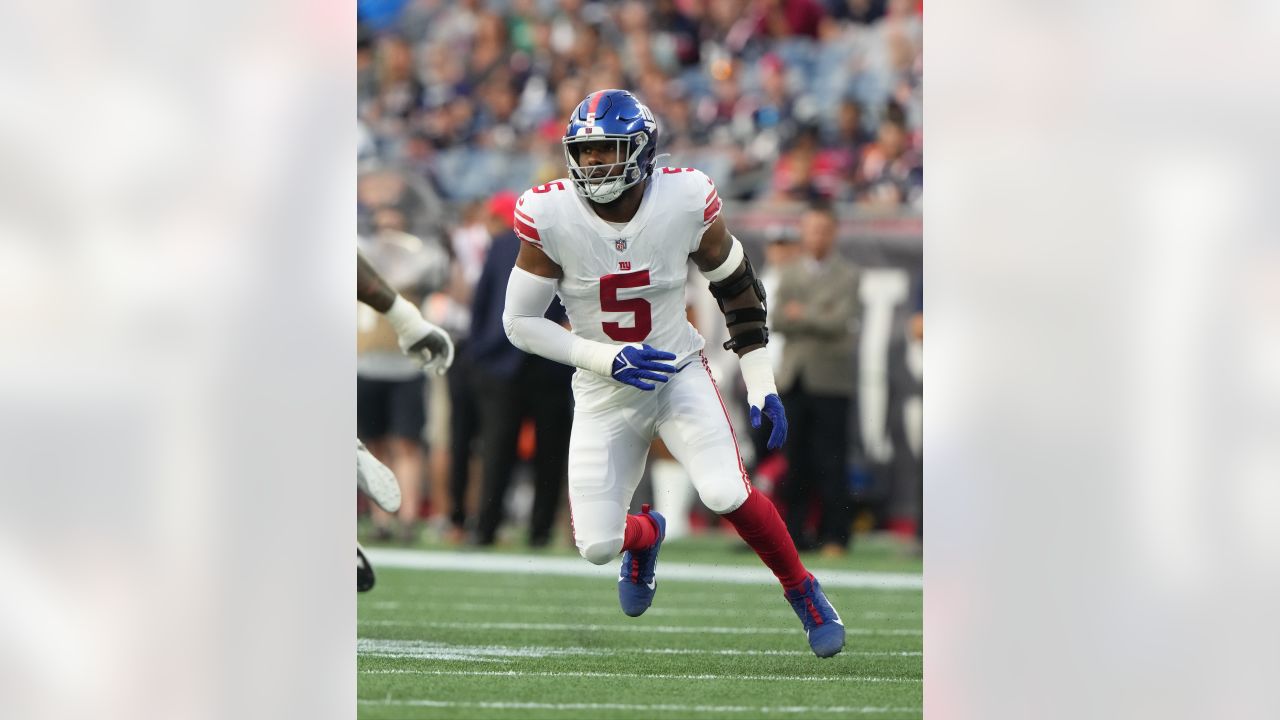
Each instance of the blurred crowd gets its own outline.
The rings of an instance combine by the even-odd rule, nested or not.
[[[631,89],[653,110],[659,121],[659,165],[695,166],[716,180],[729,224],[753,211],[779,208],[765,231],[743,236],[776,297],[830,305],[830,297],[809,298],[807,288],[826,286],[838,309],[821,329],[795,319],[814,313],[771,303],[775,336],[770,345],[784,398],[797,426],[790,455],[742,445],[754,481],[784,508],[798,545],[839,554],[849,548],[851,528],[896,527],[907,537],[920,534],[918,411],[921,331],[918,257],[886,273],[862,272],[836,240],[839,217],[863,212],[918,216],[923,199],[921,153],[921,8],[918,0],[664,0],[651,3],[568,0],[362,0],[359,4],[358,87],[359,134],[358,229],[360,248],[386,279],[454,337],[458,357],[447,377],[424,379],[402,357],[385,320],[366,308],[359,314],[359,436],[403,479],[405,503],[396,519],[371,508],[373,532],[381,539],[417,540],[426,524],[447,541],[491,545],[504,527],[522,527],[529,545],[544,546],[566,521],[563,502],[571,396],[568,369],[521,353],[507,343],[499,322],[506,282],[519,243],[510,229],[515,193],[565,174],[560,141],[569,112],[593,89]],[[716,519],[697,510],[687,479],[657,444],[636,502],[650,498],[681,518],[669,533],[691,532]],[[739,394],[736,361],[719,351],[724,319],[691,275],[690,316],[707,339],[714,373],[727,394]],[[869,415],[860,403],[868,364],[884,377],[869,422],[884,425],[895,451],[862,442]],[[751,435],[743,416],[733,412],[740,438]],[[812,371],[803,353],[826,358]],[[558,302],[547,316],[563,322]],[[844,513],[822,512],[843,502]]]
[[[518,191],[560,176],[563,163],[559,142],[568,113],[589,91],[605,88],[630,89],[654,111],[661,129],[660,151],[672,154],[678,166],[696,166],[714,179],[724,199],[771,201],[823,199],[867,205],[919,207],[922,201],[922,29],[920,0],[675,0],[604,2],[577,0],[366,0],[359,3],[358,96],[362,168],[395,165],[414,173],[444,200],[476,200],[502,189]]]

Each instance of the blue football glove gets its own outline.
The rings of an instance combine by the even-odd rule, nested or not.
[[[626,346],[618,353],[613,362],[611,376],[618,381],[645,391],[654,390],[656,386],[645,380],[656,382],[668,382],[668,376],[660,373],[675,373],[677,368],[657,361],[666,360],[674,360],[676,356],[668,352],[657,350],[646,344],[640,347]]]
[[[771,420],[772,428],[766,445],[768,449],[773,450],[782,446],[786,439],[788,426],[784,408],[778,394],[770,394],[765,397],[763,411],[754,405],[750,407],[750,419],[752,427],[757,429],[761,427],[762,414]]]

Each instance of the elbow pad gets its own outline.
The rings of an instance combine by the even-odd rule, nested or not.
[[[728,257],[720,266],[703,274],[710,282],[711,291],[723,310],[724,301],[737,296],[749,288],[754,288],[762,306],[766,305],[766,294],[763,284],[757,277],[750,259],[745,253],[740,242],[736,237],[732,237],[732,244]]]
[[[768,345],[768,329],[762,326],[766,319],[767,297],[762,281],[757,277],[750,260],[743,251],[740,243],[735,237],[728,257],[720,266],[704,274],[711,281],[710,290],[725,316],[731,339],[723,344],[724,349],[729,350],[756,344]],[[754,307],[725,310],[725,301],[736,297],[749,289],[753,289],[761,307]],[[756,323],[762,324],[754,327],[743,327]]]

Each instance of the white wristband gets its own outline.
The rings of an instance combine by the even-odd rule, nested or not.
[[[622,347],[588,340],[574,336],[574,340],[571,350],[572,365],[585,369],[605,377],[610,377],[613,369],[613,361]]]
[[[759,408],[763,408],[765,397],[770,394],[777,394],[771,361],[765,348],[760,347],[739,357],[741,373],[747,389],[749,405]]]
[[[504,328],[508,337],[514,346],[524,351],[587,370],[606,377],[611,374],[613,360],[621,348],[610,344],[589,340],[575,335],[565,328],[542,316],[556,294],[556,283],[554,279],[533,274],[516,266],[509,276],[503,318]]]
[[[420,326],[424,320],[418,308],[401,296],[397,295],[392,305],[384,315],[398,336],[402,336]]]

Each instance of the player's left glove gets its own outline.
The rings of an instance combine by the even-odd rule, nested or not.
[[[761,347],[747,353],[739,358],[741,371],[747,388],[750,411],[750,421],[753,428],[761,428],[762,417],[769,417],[772,427],[766,446],[771,450],[777,449],[784,444],[787,434],[787,421],[784,409],[776,389],[773,377],[772,366],[765,349]]]
[[[391,308],[387,311],[386,316],[398,336],[399,345],[403,352],[420,360],[426,370],[432,370],[441,375],[448,370],[454,360],[454,347],[451,339],[447,332],[423,318],[420,311],[401,296],[397,296]]]

